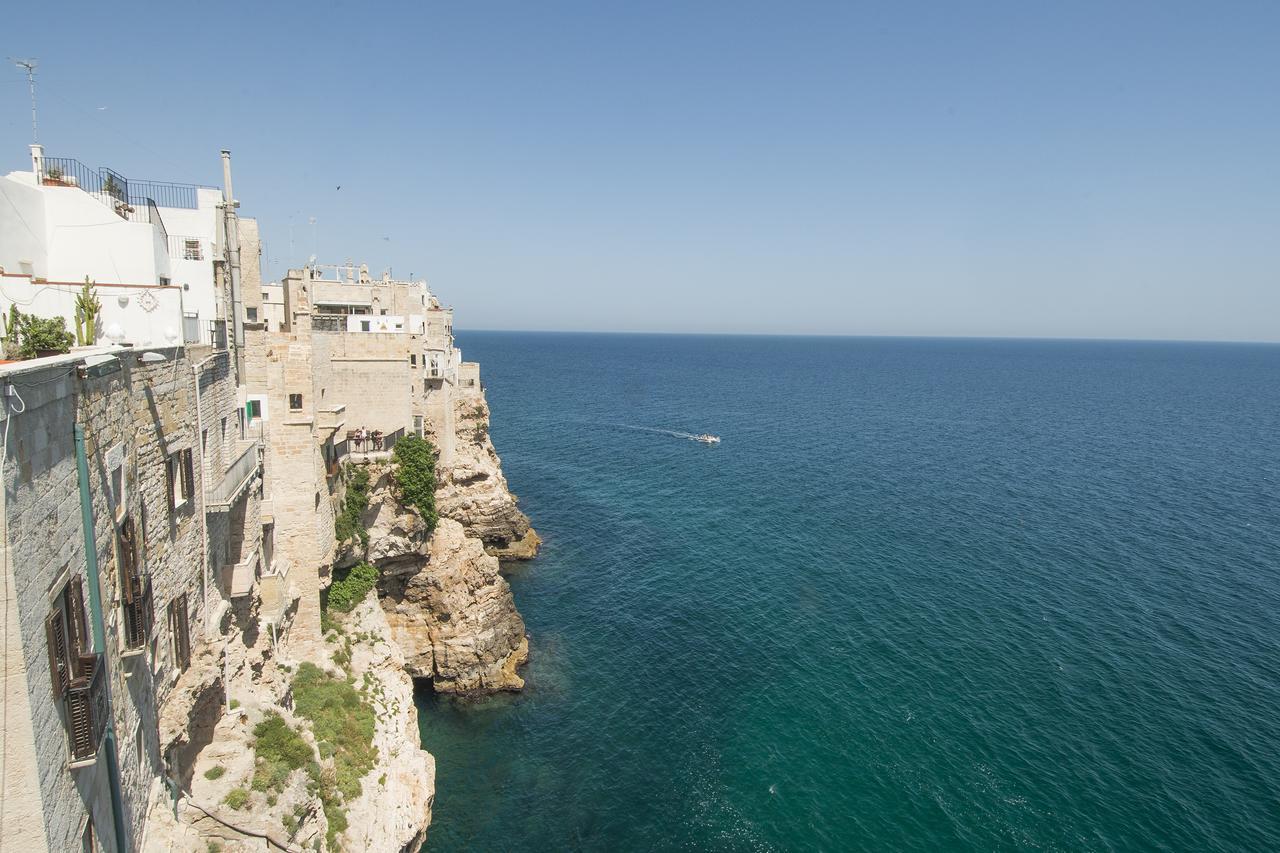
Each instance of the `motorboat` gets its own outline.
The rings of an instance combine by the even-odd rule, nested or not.
[[[720,437],[706,433],[694,436],[694,440],[709,445],[717,444],[721,441]]]

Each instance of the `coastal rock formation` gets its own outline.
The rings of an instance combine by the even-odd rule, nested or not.
[[[380,585],[381,601],[391,628],[391,635],[404,654],[408,671],[416,677],[429,678],[438,692],[460,693],[518,690],[525,684],[515,670],[527,660],[528,644],[522,619],[516,610],[509,586],[499,572],[498,559],[486,553],[479,540],[467,536],[462,525],[450,518],[441,518],[429,542],[426,560],[419,567],[384,573]]]
[[[483,393],[455,398],[452,403],[455,428],[454,452],[452,458],[437,465],[437,509],[440,515],[458,521],[465,528],[467,535],[481,540],[487,553],[500,559],[525,560],[536,556],[541,541],[526,515],[518,509],[516,497],[510,493],[501,469],[501,462],[489,437],[489,410]]]
[[[152,806],[146,850],[296,851],[328,848],[329,819],[313,781],[304,770],[294,770],[278,791],[254,784],[262,772],[254,729],[267,715],[277,715],[312,748],[322,780],[332,773],[327,751],[318,743],[308,720],[294,713],[290,684],[301,660],[279,660],[269,653],[232,675],[228,689],[231,710],[217,721],[213,737],[195,759],[188,789],[175,818],[171,803],[160,799]],[[372,769],[362,777],[360,795],[342,803],[348,826],[334,839],[341,850],[417,851],[425,839],[435,793],[434,758],[420,747],[412,684],[398,646],[388,640],[390,629],[375,596],[370,595],[347,615],[324,648],[342,667],[323,661],[312,661],[339,677],[349,676],[374,712],[375,724],[372,743],[377,755]]]

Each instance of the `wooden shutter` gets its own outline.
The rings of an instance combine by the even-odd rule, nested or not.
[[[53,694],[56,701],[62,699],[66,692],[70,679],[68,665],[66,628],[61,608],[55,608],[46,618],[46,628]]]
[[[133,522],[131,517],[126,517],[119,527],[120,578],[122,599],[127,604],[133,604],[140,593],[140,581],[138,567],[137,548]]]
[[[192,453],[191,449],[186,449],[181,453],[182,465],[182,480],[183,498],[187,501],[192,501],[194,493],[194,485],[193,462]]]
[[[170,516],[172,517],[175,509],[174,494],[174,473],[175,456],[168,457],[165,461],[166,483],[166,494]]]
[[[190,645],[187,600],[187,596],[184,592],[179,598],[178,623],[179,655],[181,668],[185,670],[190,662]]]

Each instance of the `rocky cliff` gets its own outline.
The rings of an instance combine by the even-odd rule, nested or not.
[[[373,715],[372,766],[361,778],[357,796],[337,798],[331,792],[328,808],[321,791],[332,790],[338,779],[332,745],[318,739],[313,721],[295,711],[294,681],[302,661],[278,657],[268,645],[249,653],[230,675],[227,692],[230,710],[218,718],[211,738],[194,760],[188,791],[176,815],[163,797],[153,803],[144,850],[302,851],[306,850],[417,851],[425,839],[435,793],[435,760],[420,747],[412,683],[381,607],[371,594],[331,630],[324,645],[324,659],[313,661],[342,684],[352,684]],[[268,718],[278,718],[301,739],[304,765],[285,772],[273,771],[270,750],[258,728]],[[335,802],[347,826],[337,824]]]
[[[369,506],[363,517],[369,536],[364,558],[380,569],[379,595],[394,642],[403,653],[409,674],[428,679],[439,692],[466,693],[521,689],[524,683],[515,670],[528,658],[528,646],[524,624],[515,607],[509,586],[499,572],[499,560],[487,553],[480,540],[469,536],[461,523],[443,516],[431,535],[419,515],[401,505],[396,495],[390,466],[371,466]],[[342,562],[353,563],[357,557],[349,552]]]
[[[523,560],[535,557],[541,541],[526,515],[518,509],[516,497],[510,493],[501,469],[501,462],[489,437],[489,410],[483,393],[477,395],[459,396],[452,401],[455,430],[454,455],[437,467],[437,508],[441,516],[457,520],[464,528],[467,535],[481,540],[487,553],[501,559]]]

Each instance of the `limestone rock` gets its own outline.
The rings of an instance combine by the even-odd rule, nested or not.
[[[501,469],[501,462],[488,435],[489,411],[484,395],[457,397],[453,401],[456,438],[453,457],[437,466],[437,510],[440,515],[461,522],[469,536],[480,539],[488,553],[502,559],[530,559],[536,556],[541,541],[525,514],[518,509],[516,497],[510,493]]]
[[[516,670],[529,656],[523,621],[516,610],[509,586],[499,572],[498,559],[486,553],[480,541],[468,536],[460,523],[450,518],[441,518],[429,543],[427,559],[417,570],[384,575],[380,583],[381,600],[394,640],[404,654],[408,671],[415,676],[431,679],[437,692],[461,693],[518,690],[524,685]]]

